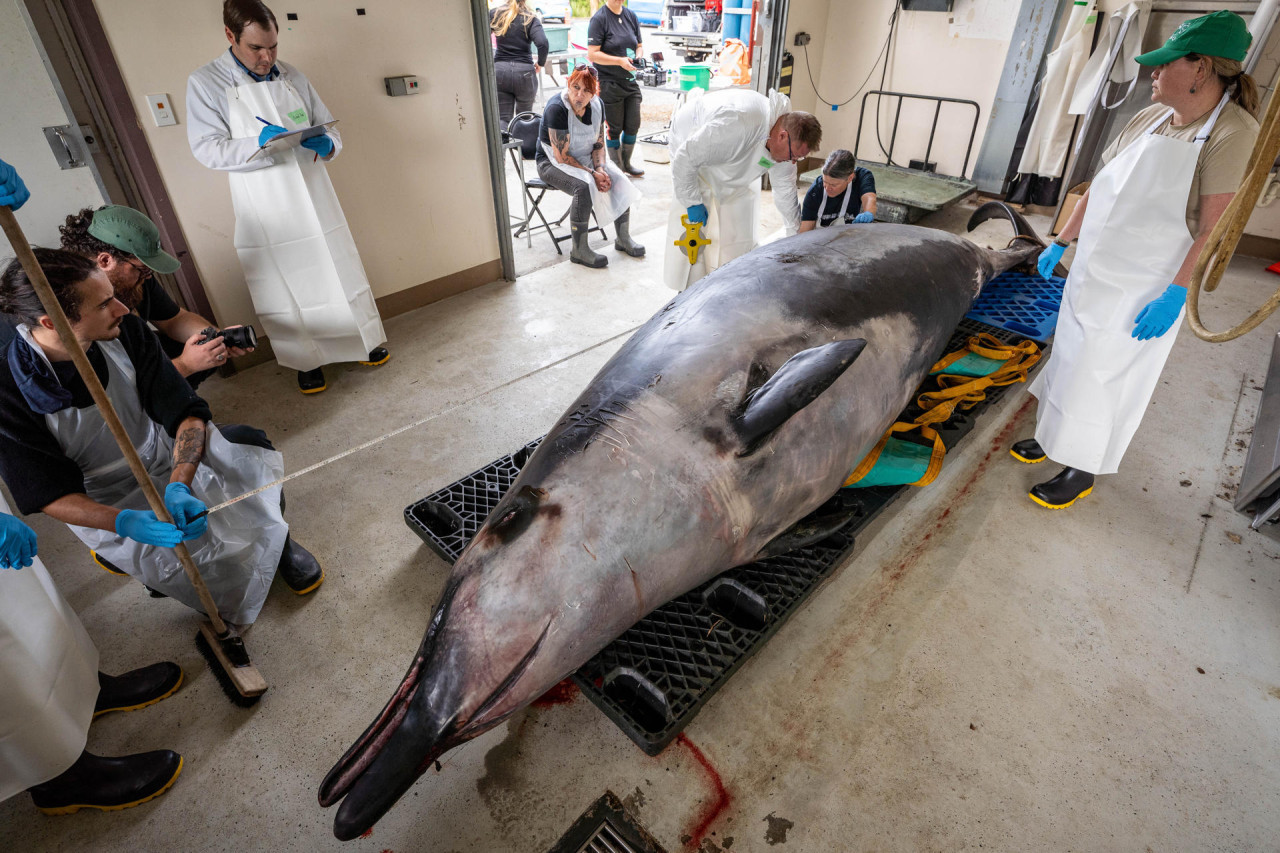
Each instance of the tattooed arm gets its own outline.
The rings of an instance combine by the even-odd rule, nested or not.
[[[170,482],[181,482],[189,486],[193,479],[197,468],[204,455],[206,443],[207,431],[206,421],[196,417],[188,417],[181,422],[175,436],[173,456],[173,470]]]
[[[582,169],[591,172],[591,168],[581,163],[569,154],[569,132],[561,130],[548,129],[548,134],[555,159],[560,163]]]
[[[592,162],[593,170],[604,168],[606,158],[605,137],[605,126],[603,121],[600,126],[599,134],[592,150]]]

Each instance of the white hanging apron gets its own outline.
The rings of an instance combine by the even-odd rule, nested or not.
[[[685,229],[679,217],[687,212],[673,203],[669,217],[664,266],[664,282],[674,290],[682,291],[712,271],[755,248],[758,243],[758,213],[762,177],[774,164],[766,147],[767,137],[756,146],[748,162],[702,167],[699,171],[699,182],[708,212],[708,222],[701,228],[701,235],[713,241],[699,250],[697,262],[691,265],[684,250],[675,246],[674,242],[684,236]]]
[[[846,188],[844,201],[842,203],[836,219],[833,224],[838,224],[842,222],[846,224],[850,224],[851,220],[846,218],[850,200],[854,194],[854,188],[851,180],[850,183]],[[823,197],[818,212],[817,226],[823,226],[822,220],[826,205],[830,197],[826,192],[824,187]]]
[[[611,223],[623,214],[640,198],[641,194],[618,167],[607,156],[603,164],[611,181],[610,191],[602,192],[598,189],[592,176],[579,168],[558,162],[552,149],[543,142],[544,149],[552,165],[577,180],[586,182],[590,190],[593,209],[599,221],[603,224]],[[594,97],[590,104],[591,124],[585,124],[575,115],[565,93],[561,92],[558,96],[569,113],[569,137],[568,154],[580,163],[591,164],[594,146],[599,139],[604,109],[600,97]]]
[[[224,620],[239,625],[252,624],[263,606],[289,531],[280,511],[279,485],[208,516],[208,533],[186,544]],[[80,466],[89,499],[121,509],[149,510],[148,502],[95,404],[85,409],[70,407],[45,416],[46,424],[66,455]],[[210,423],[205,453],[191,486],[193,495],[211,507],[280,478],[284,473],[281,453],[258,447],[232,444]],[[109,373],[106,393],[157,489],[163,494],[172,472],[172,438],[146,414],[139,402],[134,368],[119,341],[98,342],[105,355]],[[148,586],[200,612],[204,610],[173,549],[147,545],[101,529],[68,525],[86,546]],[[28,326],[17,330],[43,359],[43,351],[31,339]]]
[[[39,558],[22,570],[0,570],[0,691],[0,801],[51,779],[68,769],[84,750],[98,692],[98,652],[72,608],[61,595]],[[11,513],[5,498],[0,494],[0,511]]]
[[[1045,59],[1045,72],[1040,84],[1039,103],[1026,140],[1018,170],[1022,174],[1055,177],[1063,172],[1075,119],[1068,114],[1069,103],[1080,75],[1089,57],[1094,23],[1096,19],[1093,0],[1076,0],[1059,46]]]
[[[275,165],[254,171],[228,173],[236,216],[235,245],[256,311],[279,364],[302,372],[335,362],[366,360],[368,353],[386,340],[379,314],[355,244],[323,163],[314,160],[314,152],[300,147],[274,155]],[[282,79],[227,88],[230,130],[233,138],[257,138],[264,126],[257,116],[290,130],[312,126],[304,103],[292,85]]]
[[[1154,133],[1173,111],[1109,162],[1093,179],[1075,258],[1067,280],[1050,358],[1028,390],[1039,400],[1035,438],[1052,461],[1095,474],[1114,474],[1146,410],[1181,323],[1182,313],[1166,335],[1142,342],[1131,337],[1137,313],[1168,287],[1194,241],[1185,224],[1187,198],[1201,148],[1231,94],[1227,92],[1193,143]]]
[[[1129,87],[1115,103],[1102,105],[1109,110],[1123,102],[1134,89],[1143,69],[1133,59],[1141,53],[1142,41],[1149,18],[1151,0],[1134,0],[1108,16],[1095,47],[1077,81],[1068,110],[1072,115],[1084,115],[1102,86],[1104,77],[1110,69],[1109,82],[1120,84],[1129,83]],[[1121,44],[1116,46],[1120,31],[1128,19],[1132,19]],[[1111,54],[1116,48],[1116,55]]]

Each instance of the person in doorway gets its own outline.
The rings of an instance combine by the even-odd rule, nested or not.
[[[68,525],[106,567],[132,575],[148,587],[199,610],[202,604],[171,548],[186,540],[222,617],[242,626],[255,621],[277,570],[294,593],[306,594],[323,583],[323,571],[315,558],[289,538],[278,485],[208,515],[208,508],[275,482],[284,472],[280,454],[266,446],[233,443],[212,423],[209,407],[187,384],[164,355],[154,334],[116,298],[110,282],[94,261],[64,250],[36,249],[36,257],[112,405],[174,520],[162,523],[148,507],[146,498],[21,265],[14,260],[0,276],[0,311],[23,320],[0,365],[0,472],[22,513],[42,512]]]
[[[630,205],[640,196],[638,191],[605,155],[604,111],[593,69],[581,66],[570,75],[562,92],[548,100],[540,126],[536,160],[539,176],[549,185],[571,195],[570,222],[572,239],[571,262],[594,268],[607,267],[608,258],[594,252],[588,244],[591,214],[593,210],[600,221],[613,221],[616,230],[615,249],[633,257],[643,257],[645,248],[630,238]]]
[[[1163,47],[1135,58],[1152,69],[1152,105],[1137,114],[1103,154],[1103,165],[1054,242],[1039,257],[1040,274],[1049,277],[1072,239],[1080,239],[1067,281],[1050,359],[1029,389],[1039,402],[1035,437],[1014,443],[1011,455],[1030,464],[1049,458],[1065,466],[1056,476],[1031,488],[1030,498],[1043,507],[1061,510],[1092,491],[1096,475],[1115,473],[1147,407],[1180,325],[1193,266],[1211,231],[1238,189],[1258,132],[1256,83],[1241,67],[1252,39],[1243,20],[1224,10],[1183,23]]]
[[[508,0],[505,4],[490,10],[490,26],[495,42],[494,63],[501,128],[506,131],[514,115],[531,111],[538,87],[538,77],[547,60],[549,44],[540,19],[529,9],[525,0]],[[532,47],[537,47],[538,55],[536,63],[532,57]]]
[[[182,768],[182,756],[167,749],[117,757],[100,757],[85,750],[90,720],[106,712],[131,710],[153,704],[174,693],[183,682],[182,670],[173,662],[163,662],[113,677],[98,671],[99,652],[38,557],[38,536],[25,523],[11,515],[7,500],[0,494],[0,685],[0,719],[6,721],[0,739],[0,802],[28,789],[37,808],[48,814],[70,813],[82,808],[115,810],[134,806],[160,795],[174,783]],[[0,205],[17,211],[30,196],[21,179],[10,165],[0,160]]]
[[[178,306],[156,279],[154,273],[170,274],[180,269],[180,262],[161,248],[158,227],[142,213],[127,207],[112,205],[94,210],[88,207],[68,217],[60,229],[62,248],[93,259],[111,282],[117,298],[128,308],[157,329],[162,349],[194,390],[230,358],[239,357],[253,350],[227,346],[221,337],[204,338],[203,331],[215,325],[199,315]]]
[[[298,370],[298,385],[303,394],[317,393],[326,389],[324,364],[356,361],[367,366],[379,366],[389,360],[382,324],[361,260],[324,165],[341,153],[341,137],[333,126],[294,147],[250,157],[271,139],[285,132],[328,124],[334,119],[305,76],[292,66],[276,61],[279,32],[274,14],[259,0],[224,0],[223,9],[224,33],[230,45],[224,55],[191,73],[187,88],[188,138],[193,155],[206,167],[228,172],[236,216],[235,244],[261,325],[281,366]]]
[[[588,26],[588,58],[598,70],[601,98],[608,127],[606,146],[609,158],[630,177],[641,177],[645,171],[631,162],[641,122],[642,93],[635,75],[636,67],[630,59],[644,56],[639,21],[635,14],[623,5],[623,0],[606,0],[592,16]]]
[[[789,97],[773,91],[767,96],[748,90],[726,90],[702,94],[695,89],[686,104],[674,113],[669,134],[673,191],[664,262],[664,281],[674,290],[683,290],[717,267],[752,250],[758,243],[758,206],[761,177],[769,173],[775,204],[783,218],[788,236],[797,233],[800,225],[796,163],[820,146],[822,130],[818,119],[805,111],[792,111]],[[692,223],[703,223],[702,235],[713,241],[701,249],[694,265],[675,243],[685,235],[682,214]]]
[[[830,154],[824,164],[822,173],[809,189],[803,200],[799,233],[807,232],[819,226],[826,227],[836,222],[851,223],[873,223],[877,209],[874,177],[870,171],[857,165],[852,153],[844,149],[837,149]],[[850,210],[851,201],[856,198],[859,202]]]

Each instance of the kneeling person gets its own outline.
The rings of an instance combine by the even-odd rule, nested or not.
[[[207,507],[277,480],[284,469],[278,451],[229,442],[214,424],[207,404],[192,391],[160,349],[156,336],[114,296],[111,283],[93,261],[66,251],[36,249],[36,257],[135,448],[164,498],[175,524],[161,523],[147,507],[146,499],[19,263],[13,261],[0,278],[0,310],[23,321],[0,366],[0,470],[22,513],[41,511],[67,524],[91,550],[150,587],[199,610],[200,602],[172,549],[180,541],[193,539],[192,554],[224,620],[243,625],[255,621],[277,569],[296,592],[308,592],[323,580],[323,572],[312,556],[289,539],[276,486],[207,517],[198,517]]]

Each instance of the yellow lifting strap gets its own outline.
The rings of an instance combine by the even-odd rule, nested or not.
[[[931,373],[938,373],[939,390],[922,394],[917,399],[917,404],[925,411],[912,421],[895,423],[849,475],[843,486],[857,485],[873,469],[888,441],[893,435],[919,429],[921,436],[934,444],[927,471],[911,486],[924,486],[932,482],[941,470],[946,448],[940,436],[931,426],[948,421],[956,409],[968,410],[985,399],[987,388],[1005,386],[1025,381],[1029,370],[1043,357],[1040,349],[1033,341],[1024,341],[1016,345],[1004,344],[986,332],[968,338],[964,348],[946,355],[931,368]],[[945,369],[970,353],[1005,363],[992,373],[978,378],[945,374]]]

